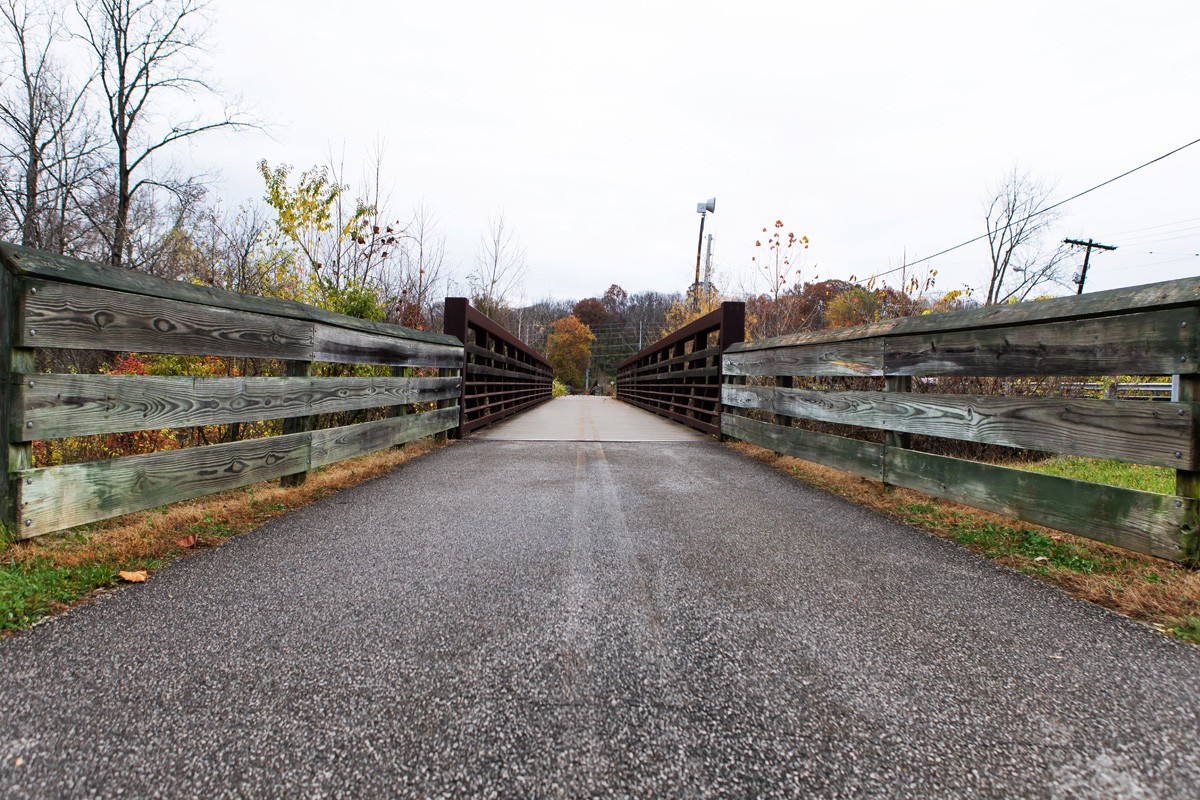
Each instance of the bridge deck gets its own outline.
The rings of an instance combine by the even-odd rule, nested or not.
[[[1195,796],[1200,779],[1196,690],[1200,652],[828,494],[803,486],[714,442],[502,442],[492,435],[458,442],[388,475],[309,507],[1,644],[0,785],[8,796],[354,796],[430,795],[574,796]]]
[[[522,441],[582,441],[673,442],[710,440],[706,435],[611,398],[580,396],[559,397],[511,419],[477,431],[472,438],[491,440]]]

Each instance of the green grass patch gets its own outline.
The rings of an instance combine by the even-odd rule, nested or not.
[[[902,504],[898,509],[906,523],[944,532],[952,539],[990,558],[998,559],[1015,557],[1024,571],[1044,574],[1056,568],[1089,575],[1109,571],[1115,568],[1110,559],[1104,559],[1077,545],[1056,540],[1036,531],[1001,525],[956,512],[948,512],[929,504]]]
[[[0,564],[0,630],[11,631],[25,628],[92,591],[118,582],[117,574],[120,568],[115,565],[95,562],[74,566],[55,566],[47,560],[37,560]],[[122,567],[126,569],[153,569],[159,564],[153,559]]]
[[[1068,456],[1061,456],[1042,461],[1023,464],[1007,464],[1024,470],[1078,480],[1163,494],[1175,494],[1175,471],[1168,468],[1124,463],[1116,461]]]
[[[1200,644],[1200,617],[1192,616],[1188,616],[1179,624],[1169,629],[1170,633],[1178,638],[1191,642],[1195,644]]]

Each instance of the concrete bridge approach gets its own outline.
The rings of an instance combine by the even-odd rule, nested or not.
[[[560,398],[162,571],[143,586],[129,587],[1,643],[0,795],[7,797],[625,796],[648,797],[1196,797],[1200,791],[1200,651],[797,481],[697,433],[606,398]]]

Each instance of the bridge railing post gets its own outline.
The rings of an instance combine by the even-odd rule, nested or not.
[[[446,297],[443,318],[443,332],[459,339],[463,346],[463,367],[459,370],[460,382],[460,394],[458,399],[459,411],[459,425],[446,433],[454,439],[462,439],[465,417],[466,399],[468,388],[468,378],[466,367],[468,359],[467,348],[469,344],[468,317],[469,299],[460,297]],[[446,407],[443,402],[439,407]]]

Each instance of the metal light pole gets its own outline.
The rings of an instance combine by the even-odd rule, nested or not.
[[[700,275],[701,257],[704,238],[704,225],[707,212],[715,213],[715,197],[701,202],[697,204],[697,212],[701,215],[699,236],[697,250],[695,273],[695,278],[693,286],[693,302],[695,307],[699,308]]]

